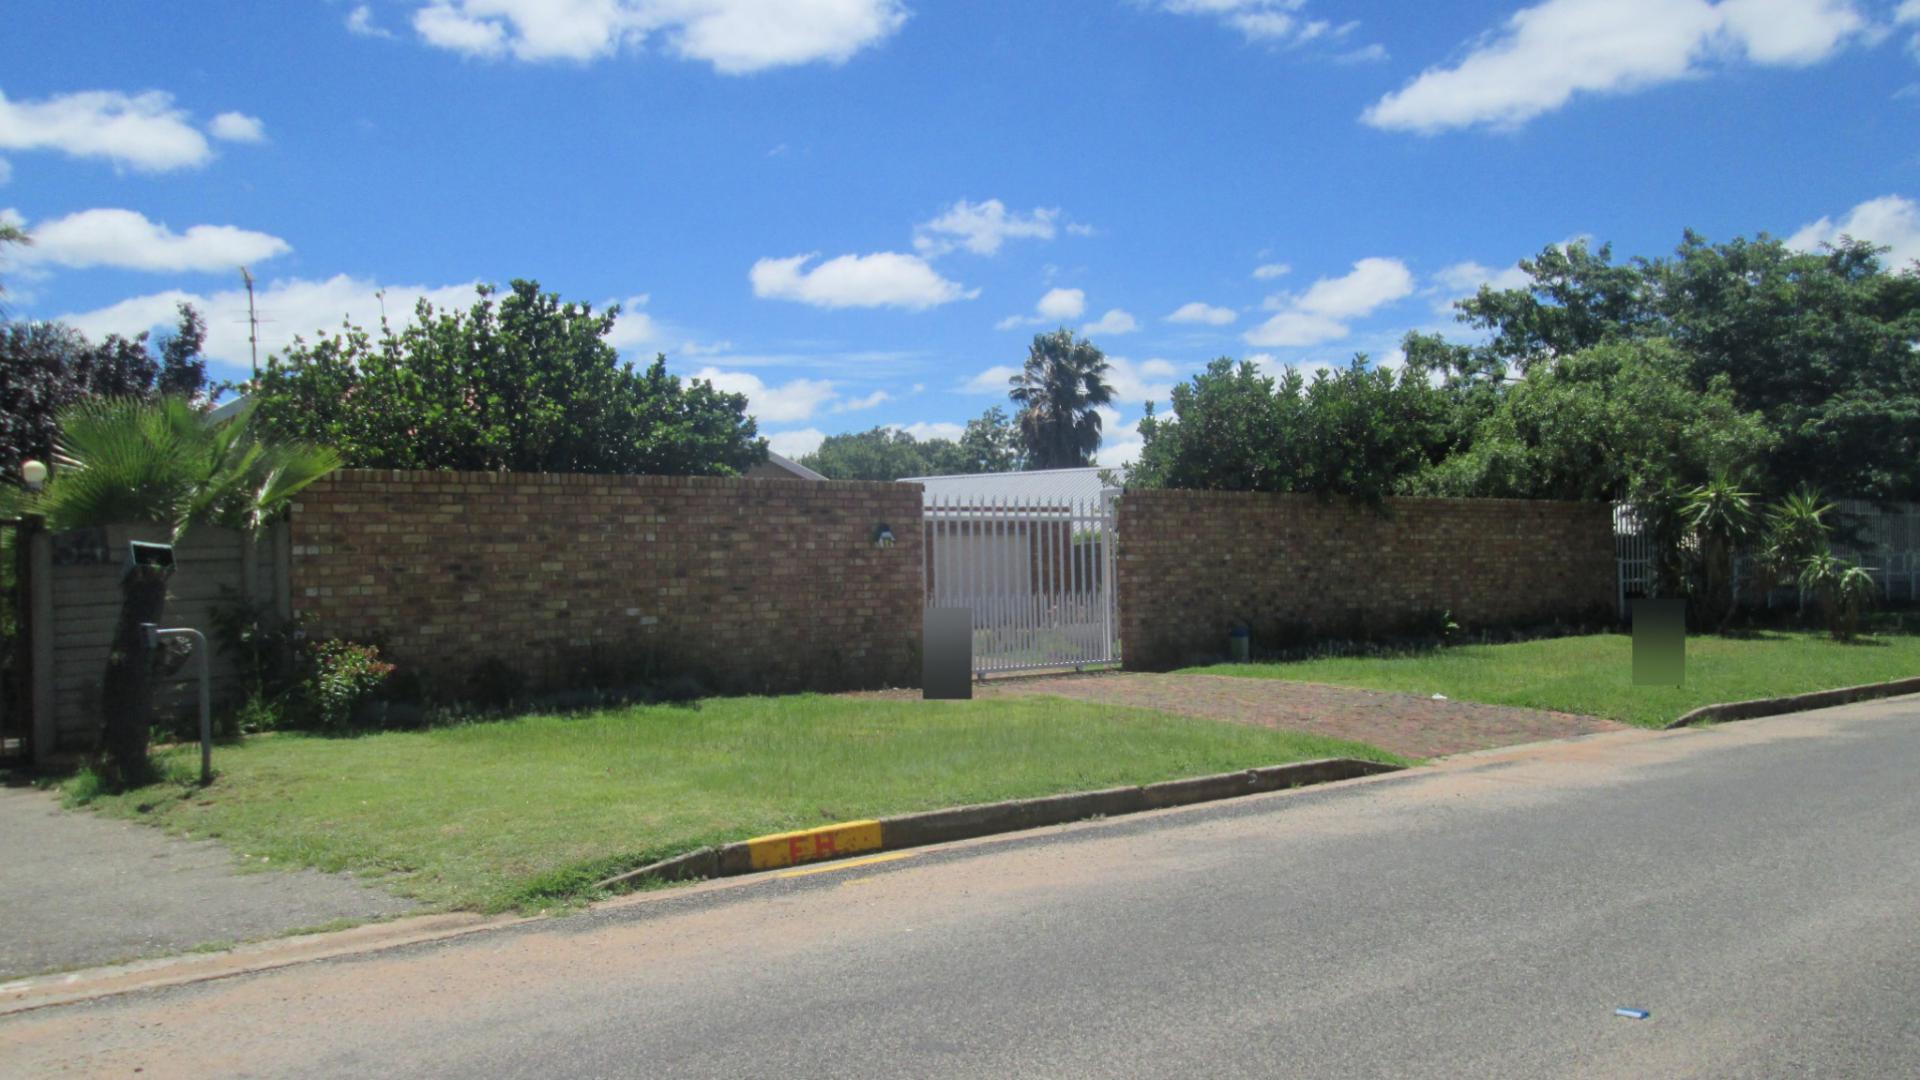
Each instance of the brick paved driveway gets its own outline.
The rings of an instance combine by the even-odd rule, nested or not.
[[[975,688],[977,695],[1045,694],[1097,702],[1135,706],[1362,741],[1408,757],[1425,758],[1625,728],[1614,721],[1571,714],[1428,698],[1303,682],[1212,675],[1115,673],[1000,679]]]

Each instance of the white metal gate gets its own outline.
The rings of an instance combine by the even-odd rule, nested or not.
[[[1114,491],[1093,500],[928,497],[924,508],[926,606],[969,608],[973,614],[973,654],[975,673],[1116,664],[1119,659],[1114,581]]]
[[[1865,566],[1879,588],[1882,598],[1889,603],[1920,601],[1920,504],[1904,504],[1883,508],[1862,500],[1839,500],[1828,522],[1836,531],[1831,543],[1833,553]],[[1626,617],[1628,600],[1632,597],[1656,592],[1655,544],[1638,515],[1627,504],[1615,504],[1614,515],[1618,593],[1621,617]],[[1733,555],[1733,589],[1736,595],[1749,597],[1742,584],[1754,570],[1755,551],[1745,546]],[[1767,607],[1805,602],[1790,579],[1761,590]]]

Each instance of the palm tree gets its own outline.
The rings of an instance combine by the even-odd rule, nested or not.
[[[1757,522],[1752,493],[1740,489],[1734,481],[1723,475],[1712,479],[1689,492],[1682,510],[1684,519],[1696,537],[1705,577],[1704,594],[1710,605],[1717,605],[1716,629],[1724,631],[1734,612],[1737,598],[1733,593],[1732,562],[1736,546],[1754,531]]]
[[[1860,616],[1874,602],[1878,588],[1868,569],[1825,551],[1807,558],[1799,576],[1802,589],[1814,593],[1818,599],[1833,640],[1850,641],[1856,633]]]
[[[133,522],[167,526],[176,542],[194,525],[216,525],[257,534],[300,490],[341,465],[335,452],[300,444],[263,442],[251,431],[251,409],[214,423],[185,397],[167,396],[151,401],[129,398],[98,398],[77,403],[60,415],[53,473],[43,491],[25,496],[23,509],[43,517],[55,530]],[[103,684],[103,773],[110,783],[127,784],[146,779],[146,745],[150,701],[143,624],[159,623],[165,608],[167,572],[155,566],[135,566],[122,578],[123,603]]]
[[[1770,588],[1796,573],[1810,559],[1829,550],[1829,540],[1832,529],[1826,517],[1835,510],[1834,504],[1827,502],[1817,489],[1808,484],[1802,484],[1779,500],[1768,512],[1766,535],[1760,562],[1766,587]],[[1804,609],[1804,589],[1800,605]]]
[[[1114,389],[1103,379],[1110,367],[1101,351],[1084,338],[1076,339],[1070,330],[1064,328],[1035,336],[1022,372],[1010,379],[1010,398],[1021,407],[1017,420],[1027,451],[1027,469],[1074,468],[1089,465],[1101,441],[1101,419],[1096,408],[1110,404]]]

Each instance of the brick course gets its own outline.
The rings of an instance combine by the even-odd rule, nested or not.
[[[1251,627],[1257,647],[1308,636],[1367,636],[1396,633],[1425,615],[1445,611],[1466,628],[1610,617],[1616,597],[1611,511],[1606,504],[1507,500],[1391,499],[1382,510],[1305,495],[1157,490],[1127,492],[1118,503],[1117,569],[1124,666],[1135,670],[1161,670],[1225,653],[1228,628],[1242,621]]]
[[[385,656],[421,675],[435,693],[457,697],[482,661],[502,662],[536,687],[569,688],[583,684],[587,669],[694,675],[716,690],[772,692],[917,684],[922,612],[921,498],[919,485],[695,477],[557,475],[355,470],[336,473],[303,491],[292,515],[292,601],[317,634],[381,643]],[[895,547],[876,548],[872,529],[883,521],[893,528]]]

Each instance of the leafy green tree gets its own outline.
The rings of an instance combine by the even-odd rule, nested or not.
[[[120,397],[147,400],[163,393],[192,397],[200,407],[209,402],[205,362],[201,355],[205,323],[190,305],[180,304],[178,330],[163,340],[157,351],[150,349],[145,334],[129,339],[112,334],[96,345],[74,328],[53,322],[12,321],[0,323],[0,479],[17,481],[19,463],[29,459],[47,460],[52,456],[60,412],[88,398]]]
[[[1301,374],[1289,368],[1278,385],[1255,364],[1222,356],[1208,365],[1206,370],[1172,389],[1172,410],[1164,417],[1154,415],[1151,404],[1140,421],[1141,452],[1126,475],[1129,486],[1149,488],[1191,488],[1209,491],[1300,491],[1307,473]]]
[[[1704,394],[1723,384],[1738,411],[1760,414],[1772,435],[1756,476],[1762,492],[1777,495],[1806,482],[1830,491],[1879,499],[1920,499],[1920,319],[1920,267],[1890,268],[1880,261],[1885,250],[1848,240],[1820,252],[1800,252],[1766,236],[1714,244],[1689,231],[1672,257],[1615,264],[1607,247],[1592,252],[1582,243],[1550,248],[1522,264],[1530,282],[1517,290],[1486,289],[1458,305],[1462,320],[1487,334],[1487,341],[1446,359],[1459,371],[1493,372],[1514,367],[1529,377],[1602,344],[1651,340],[1669,341],[1681,360],[1677,376],[1685,387]]]
[[[1611,341],[1567,356],[1501,388],[1495,396],[1471,405],[1477,422],[1440,461],[1406,486],[1410,492],[1458,496],[1583,500],[1631,500],[1664,485],[1696,486],[1719,472],[1748,476],[1763,460],[1771,436],[1761,416],[1739,409],[1724,379],[1716,379],[1699,392],[1686,385],[1686,359],[1664,340]],[[1443,386],[1441,394],[1454,394],[1454,409],[1463,408],[1456,388]]]
[[[1278,380],[1262,373],[1255,364],[1222,358],[1171,393],[1172,412],[1164,418],[1149,412],[1140,425],[1144,449],[1127,476],[1130,486],[1316,493],[1323,496],[1344,495],[1377,502],[1426,465],[1431,445],[1440,437],[1445,401],[1421,371],[1369,368],[1363,355],[1345,369],[1319,372],[1310,383],[1291,368]]]
[[[986,410],[981,416],[969,421],[958,444],[958,466],[950,471],[957,473],[986,473],[1016,471],[1024,468],[1025,450],[1019,429],[1002,407],[994,406]]]
[[[666,372],[663,356],[641,371],[622,361],[606,339],[620,309],[595,313],[589,305],[562,302],[531,281],[517,280],[497,302],[492,287],[482,286],[471,310],[439,310],[421,300],[413,323],[397,333],[384,322],[377,338],[354,326],[270,357],[258,380],[248,388],[263,429],[278,436],[334,446],[355,467],[597,473],[739,474],[767,456],[743,395],[723,393],[702,380],[685,383]]]
[[[1034,336],[1023,371],[1010,379],[1010,399],[1019,406],[1018,423],[1026,451],[1027,469],[1079,468],[1089,465],[1100,444],[1102,423],[1097,407],[1111,404],[1113,389],[1104,379],[1110,367],[1101,351],[1084,338],[1076,339],[1068,328]]]
[[[910,434],[897,428],[877,426],[867,431],[828,436],[814,452],[801,458],[800,463],[831,479],[848,480],[892,481],[908,476],[934,475],[941,471],[934,462],[945,459],[946,452],[955,449],[952,442],[944,440],[917,440]]]
[[[1644,264],[1616,265],[1609,244],[1592,251],[1584,240],[1546,247],[1537,257],[1519,263],[1530,279],[1527,287],[1500,291],[1483,285],[1477,295],[1457,304],[1462,321],[1491,335],[1482,352],[1496,364],[1530,373],[1533,365],[1633,335],[1655,323]]]
[[[919,439],[896,427],[878,426],[866,431],[828,436],[814,452],[800,459],[800,463],[832,479],[890,481],[910,476],[941,475],[1012,471],[1021,465],[1019,437],[1002,408],[994,407],[968,423],[959,441],[937,438]]]

